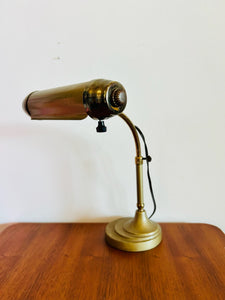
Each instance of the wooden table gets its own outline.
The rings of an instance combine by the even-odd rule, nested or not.
[[[161,224],[163,232],[163,242],[157,247],[147,252],[131,253],[119,251],[106,245],[104,239],[104,232],[105,224],[88,223],[78,223],[74,224],[66,223],[55,224],[27,223],[10,225],[0,233],[0,300],[30,300],[34,299],[55,300],[67,299],[84,300],[129,300],[166,299],[181,300],[200,299],[225,300],[225,260],[224,256],[225,242],[224,234],[216,227],[204,224],[166,223]]]

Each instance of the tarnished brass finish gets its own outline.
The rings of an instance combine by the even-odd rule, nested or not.
[[[40,119],[71,120],[79,120],[83,119],[88,115],[95,119],[103,120],[117,114],[121,113],[125,108],[127,99],[125,90],[121,84],[115,81],[102,79],[98,79],[83,83],[41,91],[36,91],[28,95],[23,102],[23,108],[31,117],[31,119],[42,120]]]
[[[105,235],[107,243],[113,247],[121,250],[133,252],[143,251],[151,249],[155,247],[161,242],[162,238],[162,233],[159,224],[149,220],[144,209],[143,190],[143,172],[142,167],[143,163],[143,159],[141,155],[141,150],[139,138],[136,130],[133,124],[126,115],[122,114],[118,115],[127,123],[131,130],[135,141],[136,149],[136,156],[135,160],[136,168],[137,198],[137,210],[134,218],[122,218],[115,221],[111,222],[106,226],[106,230]]]
[[[93,119],[97,119],[102,120],[118,114],[122,112],[126,106],[127,100],[126,92],[123,86],[119,82],[101,79],[97,79],[99,80],[94,80],[88,83],[84,92],[83,98],[83,102],[87,112],[89,116],[93,118]]]

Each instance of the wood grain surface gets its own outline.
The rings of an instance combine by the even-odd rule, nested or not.
[[[147,252],[133,253],[123,252],[112,248],[106,245],[104,239],[105,224],[90,223],[86,224],[81,223],[73,224],[68,223],[56,224],[24,223],[26,224],[13,224],[0,233],[0,300],[30,300],[34,299],[59,300],[63,299],[112,300],[131,300],[164,299],[183,300],[200,299],[225,300],[225,260],[224,256],[225,242],[224,234],[216,227],[204,224],[167,223],[161,224],[163,233],[163,242],[157,247]]]

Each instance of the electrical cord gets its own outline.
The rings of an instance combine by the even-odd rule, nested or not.
[[[149,220],[154,214],[156,210],[156,201],[154,195],[152,184],[151,180],[149,167],[149,163],[152,159],[148,152],[148,149],[143,132],[136,126],[135,127],[137,131],[141,137],[143,141],[145,150],[145,157],[143,157],[143,160],[146,160],[147,168],[147,174],[149,185],[150,193],[152,198],[153,206],[153,211],[149,217],[148,216]]]

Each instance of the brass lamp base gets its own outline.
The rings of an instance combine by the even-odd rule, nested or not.
[[[148,219],[145,210],[137,210],[134,218],[122,218],[115,221],[109,223],[106,227],[105,237],[108,244],[113,247],[124,251],[135,252],[145,251],[151,249],[155,247],[160,243],[162,239],[162,235],[161,228],[158,224]]]

